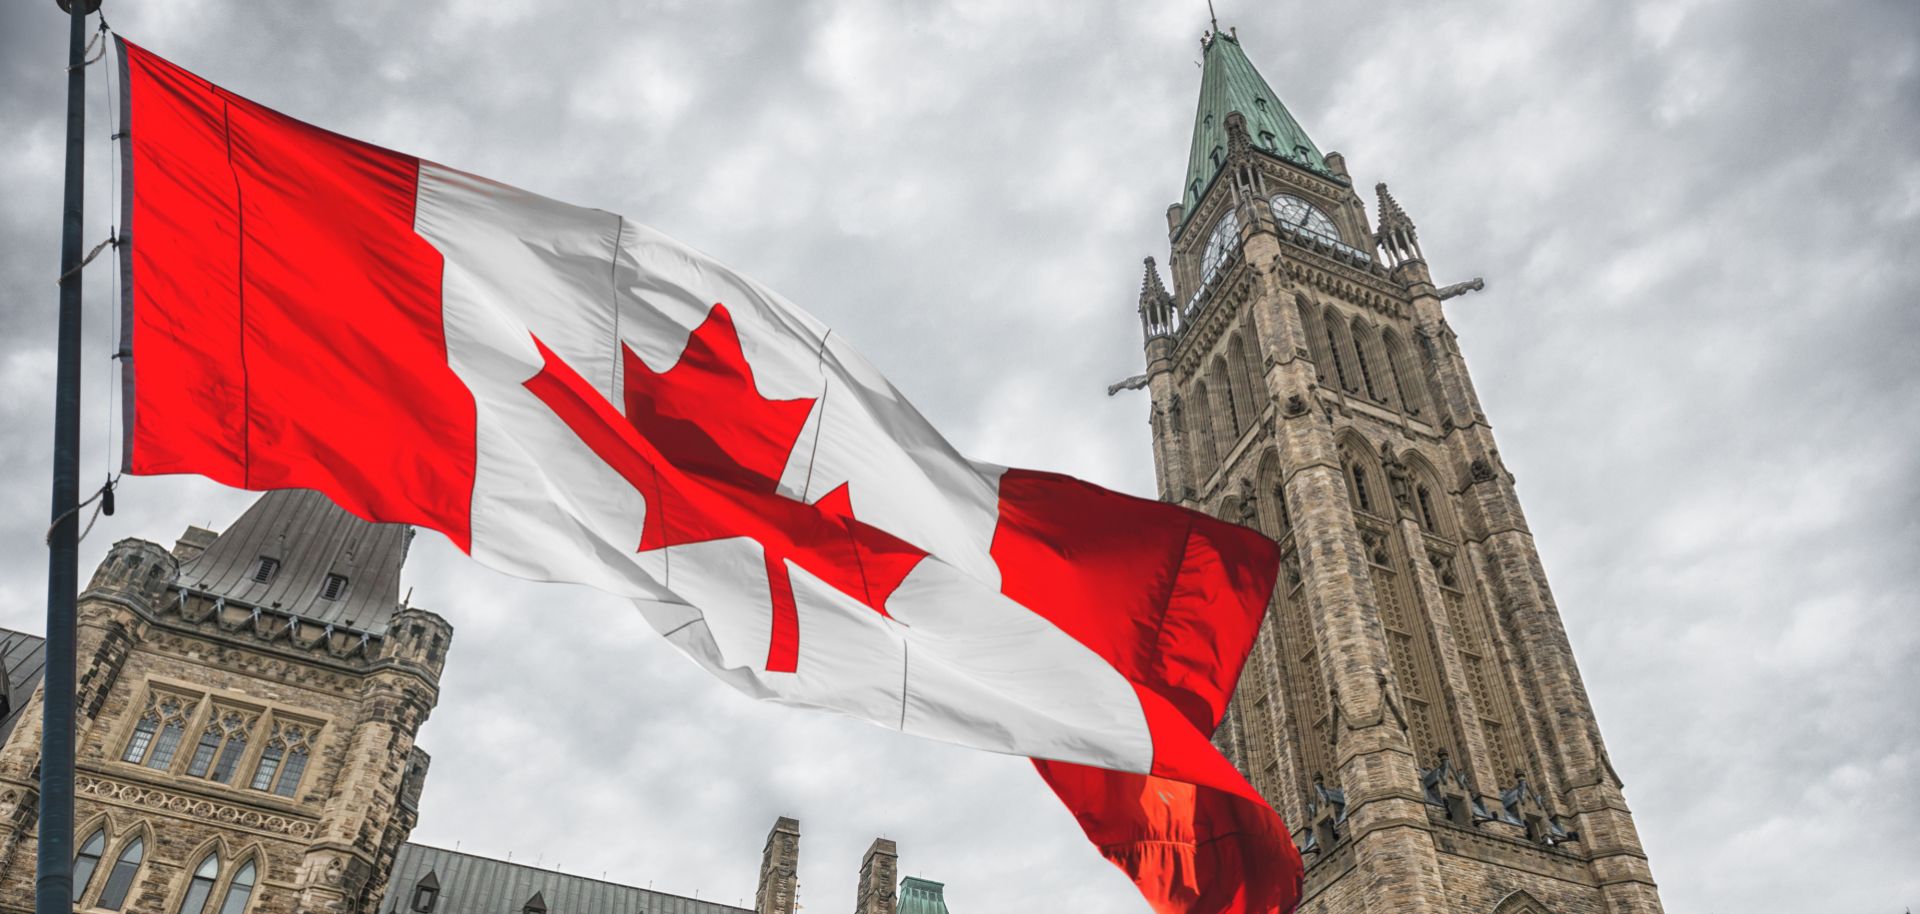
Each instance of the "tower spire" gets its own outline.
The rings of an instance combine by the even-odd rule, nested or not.
[[[1212,33],[1217,35],[1220,31],[1217,18],[1214,7],[1213,0],[1207,0]]]
[[[1332,175],[1320,151],[1247,57],[1233,31],[1222,32],[1214,20],[1214,30],[1204,44],[1202,81],[1195,117],[1186,182],[1182,195],[1183,217],[1190,214],[1226,162],[1228,150],[1227,117],[1237,111],[1244,119],[1252,148],[1322,175]]]

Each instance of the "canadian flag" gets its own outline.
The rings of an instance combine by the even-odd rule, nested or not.
[[[194,473],[246,489],[312,488],[368,519],[438,529],[485,565],[528,578],[582,583],[633,599],[657,631],[720,679],[754,697],[836,711],[920,736],[1030,757],[1103,854],[1127,872],[1158,912],[1287,912],[1299,901],[1301,862],[1280,818],[1210,742],[1264,613],[1278,566],[1275,544],[1254,532],[1172,506],[1117,494],[1059,475],[993,466],[964,458],[847,342],[771,291],[649,228],[333,134],[242,99],[130,43],[120,42],[127,470],[143,474]]]

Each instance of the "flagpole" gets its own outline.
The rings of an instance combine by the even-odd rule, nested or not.
[[[85,46],[86,16],[99,8],[99,0],[56,0],[69,17],[67,134],[59,296],[52,494],[40,768],[36,900],[35,914],[72,914],[75,725],[75,605],[77,585],[77,511],[70,510],[78,504],[81,308],[82,301],[81,260],[83,217]]]

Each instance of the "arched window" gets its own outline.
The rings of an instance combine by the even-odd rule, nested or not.
[[[1210,368],[1208,382],[1219,401],[1218,408],[1220,412],[1217,436],[1224,446],[1222,452],[1231,451],[1232,444],[1237,441],[1243,428],[1241,414],[1237,408],[1242,396],[1235,388],[1224,357],[1216,356]]]
[[[207,914],[207,905],[219,876],[220,864],[217,853],[210,853],[193,873],[188,889],[179,908],[179,914]]]
[[[1326,316],[1329,335],[1329,344],[1333,352],[1336,370],[1342,389],[1349,393],[1361,392],[1362,379],[1356,362],[1357,358],[1353,340],[1347,324],[1330,307]]]
[[[1410,415],[1421,415],[1426,403],[1424,383],[1418,366],[1413,362],[1400,338],[1389,329],[1382,336],[1388,369],[1391,373],[1394,387],[1406,412]]]
[[[1189,417],[1189,452],[1193,462],[1194,484],[1197,488],[1202,487],[1218,466],[1213,434],[1212,409],[1207,385],[1204,381],[1197,384],[1194,391],[1193,410]]]
[[[106,837],[105,828],[95,829],[92,835],[82,842],[76,855],[72,872],[73,897],[76,901],[81,898],[89,887],[92,878],[104,853]]]
[[[1328,343],[1329,338],[1321,320],[1318,309],[1311,307],[1305,297],[1296,297],[1296,306],[1301,322],[1302,331],[1319,381],[1326,382],[1332,375],[1332,360]]]
[[[1351,485],[1350,490],[1356,509],[1370,513],[1374,512],[1374,507],[1365,470],[1358,462],[1349,462],[1348,467],[1348,473]]]
[[[1355,353],[1363,389],[1368,397],[1377,402],[1384,403],[1388,400],[1384,394],[1385,387],[1381,380],[1375,380],[1378,373],[1377,360],[1374,353],[1374,335],[1370,327],[1356,317],[1351,325]]]
[[[121,909],[140,869],[144,854],[144,842],[142,837],[136,836],[123,847],[94,906],[106,910],[117,911]]]
[[[244,914],[253,892],[257,879],[256,863],[250,859],[236,871],[225,892],[218,914]]]
[[[1429,487],[1423,484],[1416,487],[1416,499],[1422,525],[1428,532],[1436,534],[1440,533],[1440,527]]]
[[[1241,423],[1240,432],[1253,425],[1259,413],[1263,389],[1249,360],[1244,336],[1236,333],[1228,343],[1228,361],[1235,393],[1236,411]]]

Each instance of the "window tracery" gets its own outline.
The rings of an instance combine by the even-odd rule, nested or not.
[[[187,769],[188,776],[205,778],[225,784],[231,777],[236,764],[245,750],[251,733],[259,718],[259,713],[222,705],[215,705],[204,726]]]
[[[311,753],[311,741],[315,727],[302,722],[276,718],[271,725],[268,739],[263,749],[250,785],[253,790],[268,791],[287,798],[296,796],[300,782]]]
[[[146,697],[145,707],[122,755],[122,761],[162,770],[170,767],[183,737],[189,717],[198,700],[158,690],[150,690]]]

